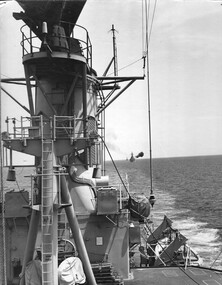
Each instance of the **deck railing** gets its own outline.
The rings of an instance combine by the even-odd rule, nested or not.
[[[61,21],[58,27],[65,27],[66,33],[62,34],[58,34],[46,35],[47,36],[42,35],[42,39],[38,36],[26,25],[21,26],[22,39],[21,43],[23,56],[29,54],[33,55],[44,50],[44,44],[50,48],[53,52],[54,47],[52,42],[58,41],[64,43],[64,44],[59,51],[58,45],[56,51],[66,52],[68,58],[72,54],[79,54],[83,55],[86,59],[88,65],[92,68],[92,46],[91,41],[89,37],[88,31],[83,27],[79,25],[67,22]]]
[[[47,124],[48,132],[44,131],[44,135],[54,140],[63,138],[66,139],[76,139],[80,138],[93,139],[97,138],[97,125],[96,121],[94,117],[89,116],[85,118],[79,118],[76,116],[55,116],[48,118],[41,115],[40,116],[24,117],[20,117],[20,120],[15,118],[11,118],[7,117],[6,121],[7,127],[7,132],[8,139],[29,139],[36,138],[43,139],[43,127]]]

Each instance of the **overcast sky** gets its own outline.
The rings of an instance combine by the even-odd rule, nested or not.
[[[152,137],[152,147],[153,157],[189,156],[222,154],[222,10],[221,1],[193,0],[158,0],[157,4],[149,48],[150,66],[150,82]],[[93,63],[98,75],[102,75],[112,57],[112,35],[109,31],[113,23],[118,31],[117,40],[119,75],[143,75],[143,63],[141,59],[143,53],[142,0],[95,0],[87,2],[81,15],[78,23],[88,29],[93,46]],[[147,81],[137,81],[107,109],[107,127],[106,131],[111,153],[115,159],[124,159],[130,156],[131,152],[137,153],[143,151],[148,158],[149,154],[147,95]],[[1,71],[2,77],[23,77],[19,27],[20,22],[15,21],[12,16],[12,12],[21,10],[17,3],[10,2],[0,6],[1,48]],[[8,98],[4,97],[4,108],[2,112],[2,116],[22,115],[18,107]],[[27,104],[26,94],[22,95],[15,87],[6,86],[7,90]],[[151,12],[155,1],[151,0]]]

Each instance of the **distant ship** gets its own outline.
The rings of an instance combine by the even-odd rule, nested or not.
[[[135,158],[132,152],[131,155],[131,156],[129,160],[130,162],[134,162],[135,160]]]
[[[136,159],[137,158],[143,157],[144,155],[144,153],[142,152],[138,153],[134,158],[133,151],[131,154],[130,160],[129,158],[130,162],[134,162]]]

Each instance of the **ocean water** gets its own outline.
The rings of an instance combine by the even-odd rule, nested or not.
[[[156,227],[160,224],[165,214],[173,221],[173,227],[178,229],[184,235],[188,238],[188,243],[192,248],[196,250],[203,259],[204,265],[208,267],[214,263],[214,268],[222,269],[222,253],[215,263],[214,262],[222,250],[222,156],[207,156],[203,157],[167,158],[153,159],[153,189],[156,201],[151,213]],[[140,158],[131,163],[130,161],[116,161],[115,164],[123,180],[128,180],[131,192],[144,193],[149,197],[150,191],[150,187],[149,160]],[[7,191],[15,189],[30,189],[30,175],[34,173],[34,168],[23,168],[16,169],[17,182],[4,182],[4,187]],[[111,161],[106,163],[106,173],[110,178],[110,183],[117,184],[121,182]],[[6,177],[6,168],[4,170],[5,175]]]
[[[201,157],[167,158],[153,159],[153,189],[156,201],[151,213],[156,227],[162,220],[165,214],[173,221],[173,227],[177,229],[188,238],[188,243],[203,259],[203,265],[208,267],[213,264],[216,269],[222,269],[222,253],[219,257],[215,263],[215,261],[222,249],[222,156],[205,156]],[[147,194],[148,198],[150,193],[150,182],[149,159],[138,159],[134,162],[126,161],[117,161],[116,165],[123,180],[127,175],[130,186],[130,191]],[[111,162],[106,163],[107,175],[110,171],[110,178],[111,182],[118,179]]]

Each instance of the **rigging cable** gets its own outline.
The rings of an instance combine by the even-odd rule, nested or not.
[[[214,264],[215,264],[219,257],[222,253],[222,250],[221,250],[218,255],[217,255],[215,259],[210,267],[211,268],[213,268]]]
[[[118,69],[118,71],[120,71],[129,67],[135,64],[143,59],[144,58],[140,58],[132,62],[127,65],[123,66],[123,67]],[[108,74],[111,75],[115,73],[113,73]]]
[[[148,15],[147,0],[145,0],[145,20],[146,24],[145,41],[144,63],[144,70],[145,68],[145,63],[147,66],[147,80],[148,100],[148,111],[149,129],[149,133],[150,153],[150,200],[150,204],[153,206],[155,202],[155,197],[153,193],[153,182],[152,177],[153,179],[152,166],[152,140],[151,133],[152,135],[151,128],[151,114],[150,93],[150,76],[149,58],[148,53],[151,36],[156,8],[157,4],[157,0],[155,0],[154,8],[151,22],[150,31],[149,33],[148,24]],[[182,267],[178,266],[179,269],[189,278],[195,283],[199,285],[199,283],[182,269]],[[150,8],[150,0],[149,1],[149,10]]]
[[[97,135],[99,136],[103,143],[109,155],[115,169],[120,179],[122,184],[124,187],[126,191],[130,198],[130,194],[128,189],[127,188],[127,187],[124,182],[116,165],[109,150],[109,149],[106,144],[103,138],[98,133]]]
[[[148,43],[147,48],[146,50],[148,54],[148,48],[150,43],[151,37],[153,26],[154,18],[156,10],[157,4],[157,0],[155,0],[153,11],[151,22],[150,27],[149,34],[148,31],[148,20],[147,22],[146,27],[147,25],[147,36],[146,36]],[[150,9],[150,0],[149,1],[149,4],[148,13]],[[147,10],[147,3],[146,5],[146,12]],[[146,16],[147,21],[148,19]]]
[[[148,49],[149,51],[149,46],[152,30],[156,8],[157,0],[155,0],[155,3],[152,17],[151,21],[150,32],[149,29],[148,24],[149,18],[150,4],[150,0],[149,2],[149,6],[147,6],[147,0],[145,0],[145,42],[144,63],[144,71],[145,69],[145,63],[147,66],[147,97],[148,111],[148,115],[149,135],[148,133],[149,141],[149,158],[150,164],[149,162],[150,170],[150,203],[153,208],[155,201],[155,197],[153,191],[153,179],[152,158],[152,140],[151,121],[151,112],[150,91],[150,75],[149,58]]]
[[[1,269],[0,280],[3,284],[7,284],[6,257],[6,233],[5,214],[5,198],[4,194],[3,175],[3,159],[1,154],[3,153],[2,138],[1,118],[2,103],[1,84],[1,74],[0,76],[0,184],[1,182],[0,191],[0,226],[2,229],[2,233],[0,233],[0,250],[1,254],[0,259],[0,267]]]

